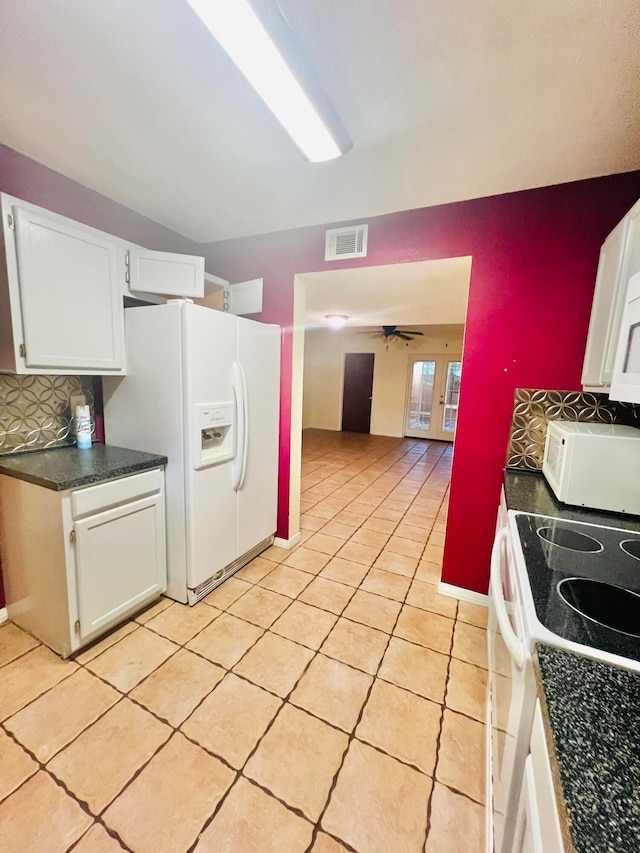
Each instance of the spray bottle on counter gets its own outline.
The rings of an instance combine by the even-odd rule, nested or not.
[[[88,405],[78,405],[76,408],[76,438],[78,448],[83,449],[90,449],[92,444],[91,435],[91,428],[90,409]]]

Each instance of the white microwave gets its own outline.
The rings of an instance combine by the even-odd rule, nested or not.
[[[586,423],[567,421],[553,421],[548,424],[542,471],[547,481],[558,499],[567,504],[603,510],[640,515],[640,430],[630,426]]]

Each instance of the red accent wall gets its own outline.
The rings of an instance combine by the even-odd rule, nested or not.
[[[487,591],[489,562],[515,387],[579,390],[580,378],[600,243],[640,195],[640,171],[607,177],[360,220],[369,223],[369,256],[364,260],[324,263],[324,226],[216,243],[203,247],[209,268],[234,281],[262,276],[265,283],[263,321],[280,323],[284,328],[282,375],[279,536],[288,537],[291,365],[293,286],[295,273],[472,255],[472,262],[460,398],[443,569],[443,581],[483,593]]]

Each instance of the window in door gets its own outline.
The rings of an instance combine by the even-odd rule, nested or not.
[[[460,360],[437,355],[433,356],[413,356],[410,361],[405,426],[405,435],[415,437],[453,441],[457,418],[461,364]]]
[[[447,361],[447,367],[444,400],[444,407],[442,425],[443,432],[454,434],[456,428],[461,370],[461,361]]]
[[[408,423],[408,428],[412,430],[429,431],[432,425],[433,396],[436,362],[429,360],[415,360],[412,365],[410,400]]]

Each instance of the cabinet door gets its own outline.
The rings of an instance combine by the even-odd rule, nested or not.
[[[84,639],[115,622],[123,615],[142,605],[166,589],[166,555],[163,495],[159,494],[140,500],[131,502],[76,522],[74,526],[76,537],[76,570],[80,635]]]
[[[527,760],[530,766],[524,771],[528,778],[529,795],[536,805],[531,810],[531,814],[535,815],[537,820],[542,853],[564,853],[564,847],[549,753],[545,736],[545,732],[539,699],[535,706],[530,745],[530,754]]]
[[[536,794],[535,780],[531,755],[526,758],[514,836],[513,853],[545,853],[542,836],[541,827],[543,818],[539,812]]]
[[[225,289],[226,293],[226,309],[229,313],[240,316],[261,313],[263,305],[263,279],[260,278],[228,285]]]
[[[98,373],[122,370],[124,363],[123,336],[123,309],[119,280],[117,240],[53,214],[46,215],[14,207],[23,332],[26,350],[25,363],[28,368],[56,368],[63,372],[78,370],[94,370]]]
[[[194,256],[148,250],[133,246],[128,252],[129,270],[129,289],[137,292],[194,298],[202,298],[204,294],[204,257]]]
[[[610,398],[617,401],[640,403],[640,273],[637,273],[629,279],[614,371],[610,392]]]
[[[586,388],[603,388],[610,383],[623,305],[623,294],[620,287],[620,276],[626,235],[629,223],[625,217],[607,238],[601,249],[582,374],[582,385]]]

